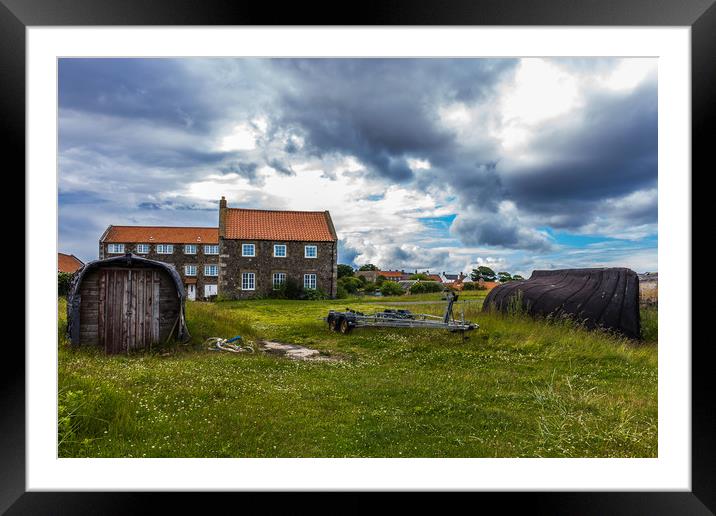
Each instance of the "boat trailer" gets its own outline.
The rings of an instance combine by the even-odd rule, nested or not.
[[[382,311],[373,313],[363,313],[347,308],[344,312],[331,310],[323,320],[327,322],[330,329],[343,334],[348,334],[355,328],[370,327],[443,329],[453,332],[461,332],[463,338],[467,338],[464,333],[480,327],[475,323],[464,320],[464,309],[460,320],[456,320],[453,315],[453,306],[458,297],[456,293],[449,291],[446,296],[447,304],[443,317],[427,314],[414,313],[408,310],[392,309],[386,309]]]

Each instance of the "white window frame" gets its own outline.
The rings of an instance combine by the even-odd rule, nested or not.
[[[317,287],[317,275],[314,273],[307,273],[309,274],[304,274],[304,289],[311,289],[315,290]],[[310,286],[311,281],[310,280],[312,276],[313,282],[313,286]],[[308,284],[307,283],[307,279],[308,281],[309,279]]]
[[[313,259],[317,259],[318,255],[318,246],[316,245],[305,245],[304,248],[304,257],[306,258]],[[311,248],[315,249],[315,255],[311,256],[308,255],[308,249]]]
[[[209,277],[217,277],[218,275],[218,265],[212,264],[208,264],[204,265],[204,276]],[[216,274],[212,274],[208,272],[206,272],[212,268],[215,268],[216,272]]]
[[[218,285],[216,284],[205,284],[204,287],[204,297],[210,297],[208,296],[218,295]],[[214,292],[210,294],[209,290],[214,290]]]
[[[255,273],[253,272],[243,272],[241,276],[241,290],[254,291],[256,286]]]
[[[159,244],[157,245],[156,246],[156,250],[157,254],[163,254],[167,255],[169,254],[173,254],[174,250],[174,245],[172,244]]]
[[[242,243],[242,251],[241,253],[242,257],[255,257],[256,255],[256,245],[252,243]],[[251,246],[253,250],[253,254],[246,254],[245,251],[245,247],[247,246]]]
[[[272,286],[273,290],[277,290],[280,289],[281,285],[286,283],[287,275],[285,272],[277,272],[272,274]],[[281,277],[282,275],[282,280],[280,280],[277,284],[277,277]]]
[[[273,249],[273,256],[279,258],[285,258],[287,255],[287,245],[285,244],[274,244]],[[283,248],[283,255],[278,255],[276,252],[277,248]]]
[[[121,243],[109,243],[107,246],[107,253],[110,254],[124,254],[125,244]]]
[[[195,265],[185,265],[185,276],[190,276],[194,277],[197,276],[198,270],[197,266]],[[190,268],[193,268],[193,275],[190,271]]]
[[[150,244],[147,244],[141,243],[136,245],[136,250],[137,254],[148,254],[151,248]],[[143,248],[144,246],[147,250],[142,250]]]
[[[185,244],[184,247],[184,254],[191,255],[196,255],[197,253],[197,245],[195,244]],[[193,252],[190,252],[189,249],[193,249]]]
[[[210,245],[204,245],[204,254],[207,255],[218,255],[219,253],[219,245],[217,244],[214,244]],[[211,249],[215,249],[216,251],[217,252],[212,252],[208,251]]]

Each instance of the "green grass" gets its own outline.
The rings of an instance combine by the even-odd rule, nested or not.
[[[149,355],[107,357],[97,350],[69,348],[65,338],[64,299],[59,302],[59,456],[64,457],[654,457],[657,453],[657,341],[635,344],[606,333],[585,331],[567,322],[534,321],[522,315],[508,316],[479,313],[479,303],[466,303],[466,317],[481,324],[468,341],[438,330],[361,329],[347,336],[330,332],[321,319],[329,308],[379,309],[397,299],[314,301],[274,300],[188,303],[187,313],[192,339],[188,346],[174,345]],[[309,346],[343,358],[336,362],[309,363],[260,354],[231,354],[205,351],[201,343],[206,337],[238,335],[250,342],[263,338]],[[439,313],[443,307],[439,304],[408,307],[415,311]],[[651,337],[656,338],[655,321],[649,324]]]

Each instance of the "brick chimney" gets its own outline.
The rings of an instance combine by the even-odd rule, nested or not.
[[[224,196],[222,196],[219,203],[219,237],[225,237],[226,221],[227,204],[226,200]]]

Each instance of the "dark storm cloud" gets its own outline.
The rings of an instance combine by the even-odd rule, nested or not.
[[[530,148],[544,156],[542,162],[534,165],[518,164],[501,176],[508,196],[519,204],[520,208],[541,213],[561,211],[565,200],[572,202],[599,200],[623,195],[651,185],[655,182],[657,167],[657,102],[655,85],[648,83],[628,94],[618,93],[593,95],[581,113],[569,115],[569,119],[545,125],[534,138]]]
[[[290,176],[295,175],[295,173],[289,164],[285,163],[277,158],[271,158],[267,160],[267,165],[280,173],[284,175]]]
[[[511,60],[460,60],[342,59],[335,60],[318,59],[314,60],[277,60],[272,63],[289,76],[292,87],[280,96],[279,120],[281,124],[295,127],[305,138],[310,151],[317,156],[333,153],[351,154],[370,167],[376,174],[391,181],[404,182],[412,179],[413,173],[405,159],[409,157],[429,158],[434,155],[444,155],[454,148],[454,135],[437,123],[437,109],[441,103],[457,101],[476,101],[489,94],[502,76],[510,71],[517,61]]]
[[[528,250],[542,252],[553,250],[553,245],[547,237],[541,233],[526,227],[522,224],[503,215],[484,212],[478,215],[470,215],[458,217],[454,223],[452,229],[466,245],[484,245]]]
[[[234,173],[246,178],[251,184],[263,184],[262,179],[258,173],[258,164],[254,162],[231,162],[219,168],[222,173]]]
[[[197,131],[205,130],[208,123],[217,116],[217,108],[200,93],[200,84],[195,81],[184,81],[186,74],[180,61],[171,59],[119,59],[61,59],[58,68],[59,81],[62,86],[59,91],[59,102],[60,108],[81,110],[87,112],[127,118],[144,118],[183,127],[190,127]]]

